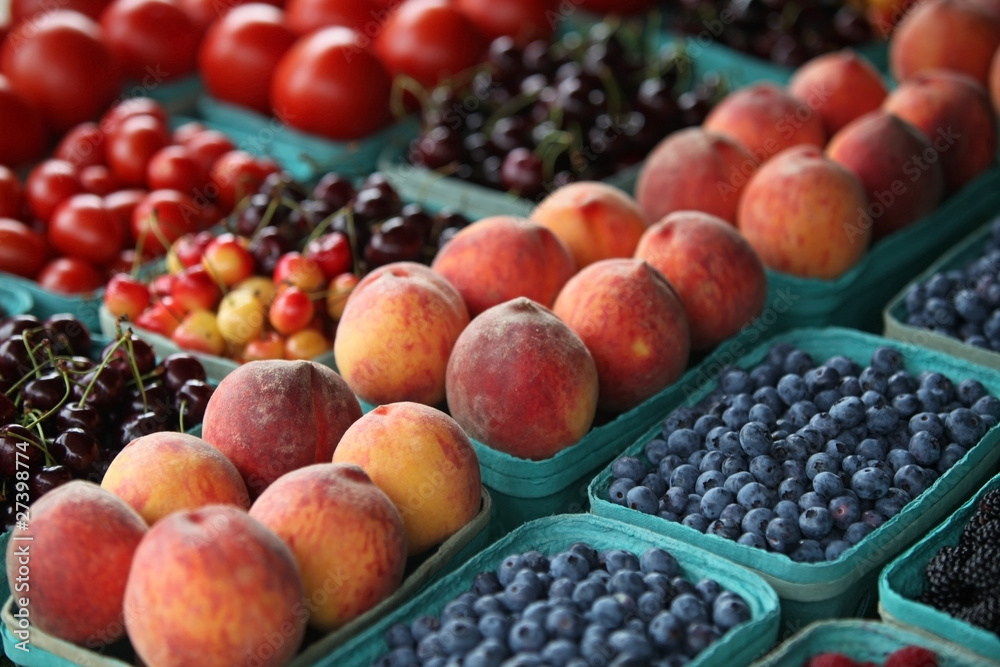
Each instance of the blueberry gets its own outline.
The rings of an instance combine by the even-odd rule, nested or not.
[[[670,487],[681,487],[688,493],[694,492],[696,482],[701,473],[695,466],[686,463],[678,466],[674,469],[670,476],[669,483]]]
[[[718,378],[718,382],[721,389],[727,394],[731,395],[753,391],[754,385],[749,373],[744,369],[734,366],[729,366],[720,371]]]
[[[814,360],[809,353],[799,349],[794,349],[787,354],[782,365],[783,370],[787,373],[792,373],[801,376],[816,365]]]
[[[630,508],[641,512],[645,514],[656,514],[659,506],[659,502],[657,497],[653,490],[646,486],[635,486],[628,491],[626,497],[626,506]]]
[[[389,649],[404,648],[408,648],[412,649],[416,646],[416,642],[411,631],[409,624],[400,622],[392,625],[385,631],[384,636],[385,643]]]
[[[474,577],[471,591],[481,596],[498,593],[504,589],[499,580],[495,571],[480,572]]]
[[[900,393],[892,399],[892,406],[899,414],[900,418],[908,420],[922,409],[922,405],[919,397],[914,393]]]
[[[740,442],[738,433],[736,431],[728,430],[721,435],[718,442],[718,450],[727,456],[740,455],[744,454]]]
[[[945,419],[945,428],[952,441],[966,448],[973,446],[985,435],[986,429],[980,416],[974,411],[968,408],[958,408],[951,411]]]
[[[697,432],[690,428],[680,428],[671,433],[667,440],[669,453],[675,454],[683,458],[687,458],[691,454],[701,448],[702,441]]]
[[[919,496],[929,485],[929,481],[924,468],[916,464],[906,464],[899,468],[895,473],[893,480],[893,486],[905,492],[912,498]]]
[[[607,587],[604,582],[594,578],[587,578],[576,585],[572,595],[572,600],[583,607],[589,607],[597,599],[608,594]]]
[[[580,648],[576,643],[567,639],[554,639],[545,644],[541,652],[541,657],[545,663],[554,667],[567,665],[573,659],[579,657],[580,653]]]
[[[699,513],[691,513],[684,516],[681,523],[702,533],[706,532],[710,521],[705,517]]]
[[[743,507],[748,510],[752,510],[757,508],[772,507],[777,500],[776,492],[759,482],[753,481],[740,488],[736,496],[737,502]]]
[[[715,627],[707,622],[696,622],[688,625],[685,635],[685,645],[684,650],[685,654],[693,658],[698,655],[707,648],[721,636],[721,632]]]
[[[825,548],[824,554],[825,560],[830,561],[836,560],[848,549],[852,546],[851,543],[841,539],[837,539],[829,542]]]
[[[609,631],[602,626],[595,624],[591,624],[587,629],[580,643],[580,655],[587,660],[589,665],[607,665],[613,656],[613,651],[608,642]]]
[[[858,376],[858,380],[863,391],[873,391],[884,396],[888,388],[888,374],[879,370],[872,366],[868,366],[862,370]]]
[[[821,391],[814,396],[813,401],[817,408],[822,412],[828,412],[835,403],[843,397],[843,395],[839,389],[834,388]]]
[[[657,473],[648,473],[640,482],[641,485],[650,489],[656,498],[661,498],[666,492],[668,488],[666,481]]]
[[[724,426],[724,422],[719,416],[712,414],[705,414],[698,418],[693,427],[693,429],[701,438],[705,438],[710,431],[721,426]]]
[[[677,619],[686,624],[698,621],[703,622],[709,619],[708,611],[706,607],[705,603],[697,593],[697,588],[695,593],[683,593],[675,597],[670,604],[670,611]]]
[[[834,368],[841,376],[857,375],[861,370],[860,365],[852,359],[843,355],[834,355],[825,361],[824,365]]]
[[[718,518],[710,522],[706,528],[705,533],[716,536],[735,541],[741,534],[740,523],[732,519],[726,519]]]
[[[726,409],[722,414],[722,418],[725,425],[732,430],[737,430],[747,422],[749,418],[749,409],[744,409],[733,406]]]
[[[893,399],[904,394],[912,394],[919,388],[919,384],[916,378],[909,372],[905,370],[900,370],[890,375],[888,379],[887,396]]]
[[[568,600],[572,599],[572,594],[576,587],[576,582],[567,577],[559,577],[554,579],[548,588],[548,598],[553,601]]]
[[[782,452],[781,442],[775,444],[773,455],[777,458],[804,460],[809,456],[809,441],[797,432],[788,435],[783,442],[783,455]]]
[[[940,458],[942,446],[940,440],[929,431],[918,431],[909,439],[908,450],[918,464],[924,466],[932,466],[936,464]]]
[[[675,592],[671,583],[673,577],[666,573],[658,572],[650,572],[643,575],[645,585],[648,593],[655,594],[664,604],[674,596]]]
[[[779,485],[777,492],[778,498],[783,500],[798,501],[801,496],[806,492],[806,487],[804,482],[796,478],[785,478]]]
[[[741,472],[748,472],[748,461],[746,457],[739,455],[733,456],[726,456],[722,463],[720,470],[726,477],[731,477],[735,474]]]
[[[771,433],[769,428],[765,422],[752,422],[745,423],[739,431],[739,441],[742,449],[748,457],[752,458],[756,456],[768,454],[771,450],[772,442]]]
[[[793,501],[782,500],[774,505],[773,510],[776,518],[784,518],[787,520],[797,523],[799,515],[801,511],[797,503]]]
[[[819,473],[826,472],[837,473],[841,467],[837,460],[825,452],[821,452],[811,455],[805,463],[805,472],[808,479],[813,480]]]
[[[825,506],[813,506],[803,511],[799,518],[799,527],[802,535],[806,538],[818,540],[828,535],[833,527],[833,518],[831,514]]]
[[[540,597],[542,593],[540,584],[533,585],[515,580],[515,581],[508,585],[503,592],[499,594],[499,598],[506,608],[513,612],[521,611]]]
[[[667,510],[679,515],[683,514],[687,504],[689,493],[682,487],[673,486],[669,488],[663,498]]]
[[[956,388],[956,394],[964,406],[971,407],[980,399],[988,395],[988,391],[984,385],[978,380],[972,378],[968,378],[959,382]]]
[[[732,493],[737,494],[746,485],[757,480],[747,469],[730,474],[723,486]]]
[[[582,616],[574,609],[568,605],[558,605],[550,609],[543,622],[546,631],[550,637],[571,640],[575,640],[582,636],[586,624]]]
[[[768,384],[757,389],[752,395],[753,399],[758,403],[769,407],[774,414],[778,415],[786,409],[786,405],[775,387]]]
[[[563,551],[553,556],[550,561],[550,570],[553,576],[558,578],[565,577],[575,582],[582,581],[591,570],[591,567],[587,560],[579,554],[572,551]]]
[[[377,660],[374,664],[375,667],[409,667],[413,665],[419,665],[420,661],[413,647],[398,647],[392,649]]]
[[[773,428],[777,421],[777,415],[770,405],[763,403],[757,403],[751,407],[748,413],[748,422],[759,422],[765,424],[768,428]]]
[[[800,541],[797,547],[790,552],[789,556],[794,562],[801,563],[815,563],[824,561],[825,557],[824,548],[818,540],[807,538]]]
[[[807,387],[809,394],[814,395],[825,390],[834,389],[839,383],[842,375],[835,368],[825,365],[820,365],[806,372],[803,377]]]
[[[705,448],[711,451],[721,451],[721,440],[724,434],[725,434],[731,431],[725,424],[713,428],[704,436]]]
[[[991,310],[985,299],[984,299],[972,289],[965,288],[958,291],[953,298],[954,307],[956,312],[967,321],[972,322],[984,322],[988,317]]]
[[[943,451],[936,467],[937,471],[941,473],[945,472],[949,469],[963,457],[967,453],[967,449],[956,443],[949,443]]]
[[[804,481],[808,479],[808,475],[803,461],[799,460],[786,460],[781,463],[783,478],[795,478]]]
[[[603,565],[605,570],[612,575],[621,570],[640,570],[640,559],[633,552],[623,549],[607,549],[598,553],[599,562]]]
[[[621,603],[613,596],[603,596],[595,600],[586,615],[588,620],[592,623],[599,625],[609,630],[614,630],[621,626],[625,619],[625,610]]]
[[[751,459],[749,463],[749,472],[760,482],[770,488],[776,488],[782,479],[782,470],[780,464],[770,456],[762,455]]]
[[[907,291],[904,300],[908,313],[913,313],[922,311],[927,295],[925,286],[921,284],[913,284]]]
[[[634,479],[626,478],[618,478],[611,482],[608,491],[608,497],[609,501],[615,504],[628,507],[627,496],[629,492],[636,484]]]
[[[607,585],[608,593],[612,595],[620,593],[627,595],[635,600],[638,599],[645,590],[645,586],[642,573],[636,570],[630,570],[625,569],[617,571],[613,574]]]
[[[860,382],[856,376],[851,375],[843,377],[838,387],[838,391],[844,396],[851,396],[860,397],[863,393]]]
[[[849,476],[853,476],[858,471],[866,466],[867,462],[868,461],[855,454],[851,454],[843,459],[841,462],[841,470]]]
[[[763,536],[757,534],[744,532],[737,540],[737,543],[746,546],[763,549],[767,549],[767,542]]]
[[[866,407],[865,409],[876,406],[885,406],[885,397],[882,393],[872,390],[865,390],[860,396],[860,398]]]
[[[668,454],[659,461],[657,473],[664,481],[669,483],[669,480],[672,473],[676,468],[684,463],[684,460],[674,454]]]
[[[814,491],[808,491],[801,495],[797,502],[799,508],[803,511],[815,507],[826,507],[828,503],[828,499],[824,496]]]
[[[825,442],[828,439],[838,435],[842,427],[829,412],[818,412],[810,418],[809,426],[819,433],[819,443]]]
[[[732,493],[721,486],[708,489],[702,497],[700,505],[700,513],[708,519],[713,520],[718,519],[725,507],[734,501],[734,497]]]
[[[417,617],[411,622],[410,627],[411,633],[414,641],[418,643],[428,636],[440,629],[441,625],[440,620],[435,616],[423,615]]]
[[[722,591],[717,595],[712,603],[712,622],[723,632],[752,619],[752,612],[748,604],[739,594],[729,591]]]
[[[722,511],[718,519],[733,521],[738,526],[742,523],[747,511],[746,509],[736,502],[730,502]]]
[[[891,518],[900,512],[910,502],[912,498],[908,492],[899,488],[890,488],[886,495],[879,499],[875,503],[875,510],[887,518]]]
[[[468,652],[480,642],[482,636],[474,620],[466,618],[456,618],[446,622],[439,633],[441,644],[447,654],[451,656],[460,656]]]
[[[820,495],[830,499],[838,497],[842,493],[844,488],[843,481],[839,475],[830,471],[821,471],[814,476],[812,480],[813,491]]]
[[[819,412],[814,403],[808,400],[799,400],[791,405],[786,412],[785,416],[792,424],[796,429],[807,425],[812,417]]]
[[[500,585],[505,587],[513,581],[516,574],[527,566],[522,555],[518,554],[507,556],[500,564],[497,570],[497,575]]]
[[[772,344],[768,349],[766,358],[768,364],[779,367],[783,367],[788,355],[797,349],[791,342],[781,341]]]
[[[777,391],[782,400],[786,405],[790,406],[807,398],[808,392],[805,381],[799,375],[791,374],[786,374],[780,378],[776,386]]]
[[[673,411],[663,422],[662,432],[666,436],[681,428],[691,428],[701,414],[698,410],[689,406],[681,406]]]
[[[612,464],[611,468],[612,476],[617,479],[621,479],[625,478],[633,480],[640,480],[646,475],[648,471],[644,463],[636,457],[630,456],[624,456],[615,460]]]
[[[700,513],[701,495],[694,493],[688,494],[688,501],[683,513],[685,515]]]
[[[508,644],[513,652],[538,652],[543,648],[547,641],[547,637],[544,628],[537,623],[531,620],[522,619],[515,622],[510,629],[508,637]]]
[[[919,379],[921,388],[924,388],[938,396],[942,403],[946,404],[954,398],[954,385],[950,379],[942,373],[934,371],[926,371],[921,373]]]
[[[892,478],[888,472],[874,466],[869,466],[856,471],[851,478],[851,489],[863,500],[875,500],[884,496],[890,487]]]
[[[899,420],[899,416],[895,409],[890,405],[875,405],[868,408],[865,414],[865,424],[870,434],[879,435],[884,435],[890,433],[896,426]]]
[[[884,440],[879,438],[866,438],[859,443],[854,452],[859,456],[865,459],[884,459],[887,453],[887,446]]]
[[[758,535],[762,537],[764,536],[767,524],[775,517],[774,511],[767,507],[758,507],[748,511],[740,525],[744,533],[750,533]]]
[[[823,453],[827,454],[832,459],[837,462],[838,470],[840,461],[845,457],[853,453],[855,447],[840,439],[831,439],[826,444]]]
[[[852,524],[860,520],[861,512],[861,507],[856,497],[848,495],[840,495],[833,498],[828,502],[827,507],[834,527],[840,530],[845,530]]]
[[[704,496],[707,491],[717,488],[722,488],[727,478],[724,474],[717,470],[709,470],[700,474],[696,481],[694,492],[700,495]]]
[[[650,621],[648,631],[650,639],[654,646],[669,651],[678,650],[683,644],[686,624],[669,611],[664,611],[657,615]]]
[[[636,601],[639,617],[647,622],[664,609],[665,598],[660,592],[646,590],[646,592],[642,593]]]
[[[429,633],[419,640],[415,651],[419,659],[426,664],[429,659],[435,657],[447,658],[447,653],[442,642],[439,631],[434,631]]]
[[[909,465],[916,464],[916,460],[907,448],[894,448],[889,451],[886,456],[886,462],[893,468],[894,472],[898,472],[903,467]]]
[[[643,450],[646,457],[653,466],[658,466],[660,462],[669,452],[669,447],[666,440],[659,438],[654,438],[646,443]]]
[[[894,348],[887,346],[879,346],[873,352],[871,358],[871,367],[877,371],[887,376],[891,375],[902,369],[903,359],[901,353]]]
[[[920,406],[921,411],[926,412],[936,413],[942,409],[944,403],[938,395],[931,391],[925,388],[919,388],[916,393]]]
[[[859,542],[874,530],[871,526],[863,522],[857,521],[859,522],[852,523],[844,532],[844,540],[853,546]]]
[[[789,553],[797,547],[801,537],[801,532],[799,528],[797,520],[792,520],[785,518],[779,516],[769,522],[765,532],[765,538],[770,548],[775,551],[782,553]]]
[[[471,618],[475,618],[477,614],[474,609],[475,602],[479,598],[473,593],[467,593],[468,597],[461,596],[448,602],[442,610],[440,616],[443,625],[448,621],[462,618],[466,619]]]
[[[1000,419],[1000,399],[990,395],[991,396],[985,396],[977,400],[971,407],[973,411],[981,415],[990,415],[996,418]]]

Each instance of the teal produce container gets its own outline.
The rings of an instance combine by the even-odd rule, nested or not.
[[[610,464],[592,482],[588,490],[592,513],[647,528],[667,537],[697,545],[762,575],[781,598],[783,635],[790,634],[819,619],[873,615],[876,611],[877,579],[882,568],[968,499],[993,473],[1000,462],[1000,427],[993,427],[966,455],[900,512],[833,561],[798,564],[785,555],[745,545],[610,502],[607,496],[612,477]],[[875,348],[889,344],[902,352],[905,367],[915,374],[927,369],[940,372],[957,382],[968,377],[980,380],[993,396],[1000,397],[1000,373],[945,354],[855,330],[829,328],[825,329],[800,329],[781,333],[748,350],[736,340],[684,376],[678,392],[684,397],[661,414],[663,418],[676,407],[695,404],[715,387],[716,372],[729,362],[747,370],[762,362],[773,342],[786,341],[811,354],[818,362],[835,355],[845,355],[866,366]],[[628,447],[625,453],[645,460],[644,445],[661,434],[659,423]]]
[[[30,292],[26,289],[6,282],[0,279],[0,318],[9,316],[26,314],[31,312],[34,306],[34,300]]]
[[[93,333],[100,330],[99,310],[102,303],[104,288],[102,287],[90,293],[78,295],[64,295],[45,289],[35,281],[0,271],[0,285],[15,290],[20,290],[27,293],[32,302],[31,313],[43,319],[55,314],[68,313],[76,317]]]

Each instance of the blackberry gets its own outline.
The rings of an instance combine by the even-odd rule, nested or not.
[[[957,617],[979,627],[1000,635],[1000,591],[995,588],[976,603],[963,608],[957,615]]]
[[[1000,520],[1000,487],[984,494],[980,502],[977,513],[977,517],[981,520]]]
[[[976,545],[966,561],[962,569],[962,581],[978,590],[989,590],[1000,578],[1000,543],[994,542],[993,543]]]
[[[995,547],[1000,544],[1000,519],[996,519],[988,521],[981,521],[981,514],[976,514],[963,529],[960,540],[964,543],[978,547],[986,547],[991,545]]]
[[[936,608],[944,610],[955,603],[961,603],[969,599],[972,590],[970,586],[963,581],[962,573],[965,565],[972,553],[972,549],[965,545],[942,547],[938,552],[928,563],[925,569],[926,587],[921,597],[921,601]]]

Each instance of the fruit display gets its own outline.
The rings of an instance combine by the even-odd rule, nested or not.
[[[815,655],[803,664],[803,667],[938,667],[940,663],[937,655],[932,651],[924,647],[911,645],[902,647],[892,651],[882,662],[866,661],[859,661],[841,652],[829,651]]]
[[[377,171],[357,184],[333,171],[325,174],[309,189],[282,171],[268,176],[223,222],[222,230],[183,233],[168,247],[164,273],[115,275],[103,293],[103,304],[112,318],[127,317],[140,329],[154,332],[184,349],[243,362],[256,359],[308,359],[330,351],[347,296],[363,277],[384,264],[404,261],[430,263],[441,243],[469,222],[461,215],[444,211],[432,216],[418,205],[404,204],[389,183]]]
[[[390,651],[373,662],[378,666],[443,664],[457,658],[464,664],[515,664],[534,658],[548,664],[621,664],[678,665],[692,660],[733,629],[753,619],[750,605],[740,594],[726,589],[717,580],[707,577],[692,582],[668,548],[652,547],[638,553],[625,549],[599,549],[582,540],[561,551],[510,553],[495,569],[476,573],[468,590],[446,602],[439,615],[424,614],[408,622],[396,623],[385,632],[385,642]]]
[[[920,601],[946,613],[1000,636],[1000,595],[995,586],[1000,575],[997,556],[1000,551],[1000,491],[995,489],[982,496],[975,511],[970,517],[956,544],[942,547],[929,561],[924,569],[925,585]]]
[[[430,91],[422,102],[420,135],[412,142],[404,157],[409,164],[441,172],[449,176],[535,201],[562,185],[579,180],[600,180],[641,161],[652,144],[678,128],[698,124],[724,90],[724,84],[716,73],[699,72],[682,52],[657,53],[642,42],[643,36],[612,29],[609,23],[598,22],[584,36],[572,31],[558,41],[538,39],[522,45],[505,36],[492,41],[485,64]]]
[[[2,414],[0,432],[0,456],[3,462],[4,494],[2,509],[6,529],[15,524],[27,498],[34,501],[56,487],[77,478],[100,483],[117,454],[132,440],[147,433],[189,430],[199,425],[215,388],[206,382],[202,362],[183,352],[158,360],[149,344],[131,330],[96,348],[87,328],[72,315],[55,315],[42,320],[29,313],[0,319],[0,378]]]
[[[786,342],[771,346],[764,362],[749,369],[729,366],[721,371],[712,391],[697,404],[676,409],[664,420],[661,433],[644,444],[641,456],[623,456],[612,462],[608,501],[744,545],[786,555],[797,563],[834,561],[917,498],[978,443],[1000,414],[1000,402],[975,378],[950,378],[939,372],[912,373],[905,368],[900,352],[887,344],[876,348],[865,366],[841,354],[821,361]]]

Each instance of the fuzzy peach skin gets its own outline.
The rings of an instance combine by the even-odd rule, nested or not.
[[[622,190],[600,182],[590,181],[580,181],[562,186],[554,190],[535,207],[529,216],[534,221],[548,228],[567,245],[573,257],[577,271],[600,259],[631,256],[638,241],[648,223],[636,201]]]
[[[90,649],[98,649],[125,636],[123,602],[127,577],[136,550],[147,531],[147,525],[133,509],[117,496],[89,481],[75,480],[51,490],[32,503],[24,526],[13,528],[6,549],[6,574],[14,602],[29,614],[24,618],[39,630]],[[21,636],[15,631],[16,641],[30,641],[30,631]]]
[[[913,7],[897,26],[889,43],[889,60],[890,72],[896,80],[902,82],[923,70],[944,69],[963,73],[973,78],[984,87],[988,85],[990,61],[1000,44],[1000,16],[967,0],[922,0]]]
[[[488,308],[518,296],[525,296],[550,308],[560,289],[576,271],[576,265],[568,247],[549,229],[533,221],[512,216],[495,216],[482,219],[462,229],[439,250],[430,267],[450,281],[461,293],[471,318]]]
[[[165,431],[148,434],[135,439],[119,452],[111,462],[101,482],[101,486],[123,499],[141,515],[148,525],[152,525],[168,514],[181,509],[191,509],[212,504],[232,504],[245,510],[250,508],[250,499],[245,482],[236,467],[217,449],[199,437],[186,433]]]
[[[720,218],[696,211],[676,211],[653,225],[640,241],[635,256],[660,271],[679,296],[690,325],[691,348],[695,350],[707,350],[738,333],[762,312],[767,295],[767,278],[763,263],[753,248],[737,230]]]
[[[992,106],[988,91],[974,79],[958,72],[943,70],[926,70],[918,73],[898,85],[885,100],[883,108],[913,125],[924,133],[934,148],[934,152],[923,157],[923,165],[939,159],[943,170],[947,195],[956,191],[995,164],[998,138],[996,110]]]
[[[284,540],[293,552],[303,578],[307,604],[310,610],[310,625],[321,632],[331,632],[364,613],[395,592],[403,578],[407,560],[407,542],[402,519],[392,501],[359,466],[336,463],[319,463],[290,472],[275,481],[252,505],[250,514]]]
[[[451,415],[471,437],[486,445],[519,458],[537,460],[548,458],[579,441],[589,431],[595,417],[599,390],[597,369],[593,357],[579,336],[547,308],[523,296],[490,308],[476,317],[459,337],[447,365],[447,404]]]
[[[212,505],[193,510],[181,510],[164,518],[149,530],[137,549],[125,590],[125,623],[131,644],[144,664],[157,667],[229,667],[236,664],[275,667],[286,664],[298,650],[304,636],[309,614],[302,578],[291,550],[277,535],[243,510],[230,505]]]
[[[759,163],[763,163],[786,148],[803,144],[823,147],[828,137],[821,117],[802,100],[794,97],[782,86],[769,82],[757,82],[728,93],[709,113],[701,125],[705,130],[726,135],[743,145]]]
[[[873,239],[877,240],[908,226],[934,211],[944,194],[944,176],[940,161],[924,162],[924,154],[935,151],[926,136],[913,125],[882,109],[878,109],[853,121],[832,137],[826,149],[828,156],[854,173],[861,181],[870,202],[880,202],[882,215],[873,216]]]
[[[735,225],[738,200],[743,188],[758,166],[757,160],[742,144],[728,136],[708,131],[698,125],[674,132],[659,142],[643,163],[636,184],[636,198],[647,220],[654,222],[677,210],[698,210],[717,216]]]
[[[881,75],[871,62],[852,49],[846,48],[841,50],[814,57],[795,70],[787,86],[788,93],[803,101],[821,118],[827,135],[831,136],[853,120],[880,107],[888,92]]]
[[[410,555],[419,554],[445,541],[471,521],[480,511],[482,487],[478,457],[469,437],[452,417],[438,409],[413,402],[399,402],[379,406],[364,415],[348,429],[333,456],[334,463],[351,463],[360,466],[391,499],[402,516]]]
[[[445,396],[445,370],[454,342],[469,322],[469,313],[461,294],[447,279],[427,266],[413,262],[396,262],[379,267],[365,276],[355,287],[347,301],[336,331],[333,348],[337,367],[354,392],[363,400],[375,405],[406,400],[432,405],[441,405]]]
[[[641,259],[619,258],[598,261],[588,266],[571,279],[557,297],[553,310],[583,341],[594,358],[599,378],[598,409],[611,413],[624,412],[636,406],[674,382],[683,374],[689,360],[690,336],[687,315],[678,294],[660,272]]]
[[[868,200],[859,179],[850,171],[825,156],[822,149],[812,146],[797,146],[782,152],[763,165],[747,186],[741,199],[738,215],[738,228],[766,266],[777,271],[801,277],[824,279],[834,279],[853,267],[866,253],[872,234],[872,220],[868,212]]]
[[[313,361],[264,360],[247,362],[223,377],[207,405],[202,425],[202,438],[215,447],[233,463],[243,478],[252,501],[272,482],[285,473],[310,464],[329,461],[343,433],[363,413],[359,401],[343,378],[330,368]]]

